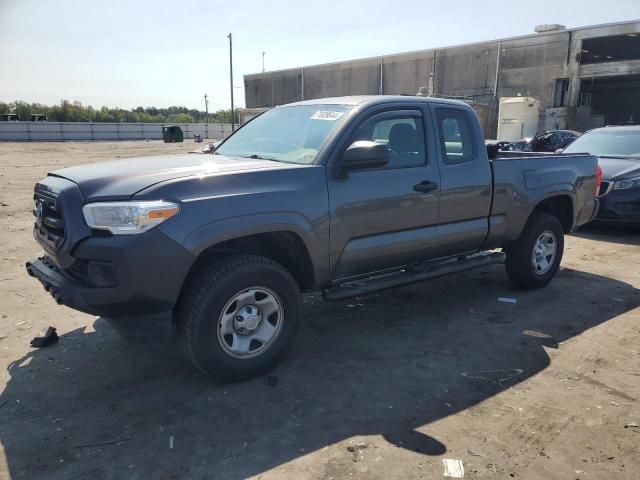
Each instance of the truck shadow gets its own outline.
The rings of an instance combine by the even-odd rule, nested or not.
[[[381,435],[385,441],[424,455],[442,455],[448,446],[431,433],[431,423],[469,408],[543,371],[551,362],[544,348],[563,348],[561,343],[640,305],[638,290],[623,282],[565,268],[546,289],[529,292],[513,291],[499,267],[490,268],[382,293],[349,302],[326,304],[313,295],[305,298],[307,320],[294,352],[272,374],[279,379],[275,387],[260,379],[232,385],[217,385],[199,375],[187,364],[174,344],[143,348],[122,342],[102,319],[95,322],[92,330],[83,328],[64,334],[56,346],[31,352],[9,365],[10,379],[0,399],[0,433],[11,478],[215,478],[238,479],[256,475],[355,435]],[[344,459],[332,457],[329,469],[353,465],[353,453],[344,448]],[[518,304],[497,303],[497,296],[517,297]]]

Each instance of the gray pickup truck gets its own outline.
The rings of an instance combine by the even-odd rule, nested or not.
[[[563,235],[590,221],[597,214],[599,173],[596,158],[587,154],[500,156],[495,148],[486,148],[475,112],[465,103],[440,99],[397,96],[363,96],[306,101],[274,108],[251,120],[208,155],[181,155],[131,159],[74,167],[52,172],[35,186],[34,235],[46,254],[27,263],[27,272],[39,280],[59,304],[108,319],[120,330],[131,333],[159,330],[162,323],[174,326],[192,363],[207,374],[224,379],[243,379],[269,370],[291,344],[301,317],[301,292],[321,291],[326,300],[340,300],[490,264],[505,263],[508,276],[519,288],[543,288],[557,272],[563,253]]]

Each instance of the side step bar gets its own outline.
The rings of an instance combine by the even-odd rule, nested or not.
[[[503,264],[506,259],[506,254],[502,252],[476,254],[455,260],[449,260],[427,266],[420,265],[393,275],[387,275],[375,278],[349,282],[326,289],[322,292],[325,300],[330,301],[337,301],[364,295],[375,292],[419,282],[425,280],[495,264]]]

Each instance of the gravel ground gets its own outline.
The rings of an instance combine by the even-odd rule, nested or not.
[[[52,169],[105,159],[189,151],[192,143],[167,145],[157,142],[59,143],[0,143],[0,227],[3,248],[0,265],[0,374],[3,389],[0,398],[0,479],[237,479],[251,477],[270,479],[444,479],[443,459],[461,460],[465,479],[639,479],[640,468],[640,233],[589,228],[567,238],[563,268],[548,288],[530,292],[515,291],[498,265],[350,301],[326,304],[315,295],[305,297],[305,321],[293,352],[273,373],[279,380],[274,387],[261,378],[240,384],[220,385],[200,376],[186,363],[174,342],[135,346],[120,339],[104,321],[57,305],[24,270],[24,261],[40,253],[31,235],[32,185]],[[28,341],[51,324],[62,336],[55,346],[32,350]],[[498,296],[518,299],[516,304],[497,302]]]

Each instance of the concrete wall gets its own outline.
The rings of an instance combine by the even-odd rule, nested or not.
[[[298,101],[302,99],[302,69],[298,69],[286,70],[250,76],[245,76],[245,101],[248,108],[254,108],[269,107]]]
[[[309,67],[304,67],[304,99],[319,98],[330,96],[335,96],[369,94],[380,94],[380,59],[365,59],[339,63]]]
[[[498,96],[515,96],[519,95],[534,97],[540,100],[542,108],[551,107],[553,96],[555,80],[566,76],[565,66],[567,60],[569,44],[569,32],[560,32],[537,37],[531,37],[524,39],[501,41],[500,69],[498,83]]]
[[[436,51],[435,86],[435,94],[440,96],[469,97],[492,95],[495,83],[497,56],[497,41],[474,45],[450,48]]]
[[[498,97],[531,96],[540,100],[539,128],[552,127],[570,127],[575,117],[579,94],[580,79],[590,76],[631,74],[640,72],[640,61],[612,62],[579,66],[576,59],[584,38],[640,32],[640,21],[529,35],[521,37],[439,49],[412,52],[245,76],[246,104],[248,108],[272,106],[305,99],[361,94],[414,94],[422,87],[429,87],[429,79],[433,72],[433,94],[437,96],[462,98],[488,108],[484,126],[488,137],[495,135],[496,107]],[[565,96],[565,105],[559,109],[553,106],[555,81],[562,78],[569,79],[569,86]]]
[[[433,63],[434,51],[424,51],[411,53],[387,56],[382,59],[383,69],[383,94],[398,94],[415,95],[418,91],[420,87],[428,87],[429,83],[429,79],[433,69]]]
[[[152,123],[102,123],[80,122],[0,122],[0,141],[49,141],[84,140],[88,141],[111,140],[129,140],[162,139],[162,124]],[[182,128],[185,139],[193,139],[195,135],[200,135],[204,138],[215,139],[223,139],[231,133],[231,124],[222,124],[187,123],[178,125]]]
[[[569,32],[559,32],[503,41],[494,41],[443,49],[421,51],[259,74],[245,76],[246,103],[248,108],[271,106],[306,99],[359,94],[396,94],[415,95],[421,87],[432,88],[432,95],[467,99],[476,106],[488,137],[495,137],[497,102],[494,96],[497,72],[497,96],[533,96],[540,99],[543,106],[551,105],[555,78],[563,78],[569,45]],[[544,125],[544,109],[540,116],[540,124]]]

